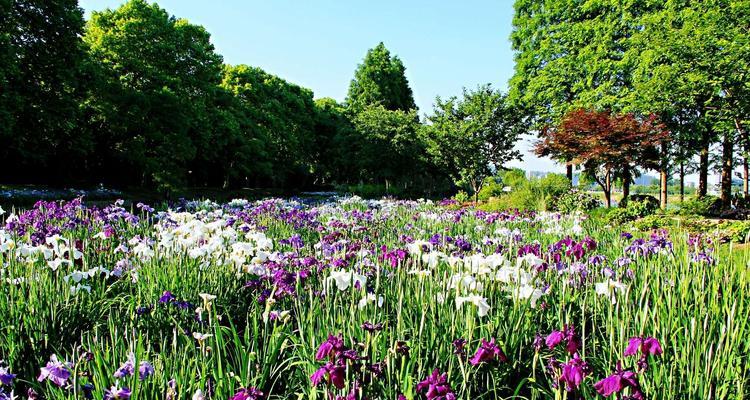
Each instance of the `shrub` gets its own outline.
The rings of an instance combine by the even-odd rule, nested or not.
[[[647,231],[655,229],[659,229],[671,227],[677,225],[678,221],[673,217],[668,215],[660,214],[652,214],[635,221],[632,226],[641,231]]]
[[[609,223],[620,224],[636,220],[654,214],[659,207],[659,202],[653,196],[647,195],[635,195],[630,198],[622,201],[619,207],[609,212],[606,219]]]
[[[457,201],[459,203],[464,203],[469,201],[472,199],[470,195],[464,191],[459,191],[454,195],[453,199]]]
[[[564,213],[569,213],[577,211],[582,211],[586,212],[602,206],[601,201],[595,196],[577,188],[570,188],[567,192],[561,195],[555,202],[555,210]]]
[[[637,206],[643,210],[643,216],[649,215],[654,213],[659,208],[660,204],[659,200],[655,197],[651,195],[645,194],[634,194],[624,199],[620,202],[619,206],[624,208],[633,203],[641,203]]]
[[[483,186],[478,195],[479,200],[486,201],[493,197],[498,197],[504,194],[503,189],[505,186],[502,182],[501,178],[496,176],[486,178]]]
[[[694,198],[681,204],[678,214],[685,216],[691,215],[710,216],[719,215],[721,208],[721,202],[719,198],[714,196],[705,196],[701,198]]]

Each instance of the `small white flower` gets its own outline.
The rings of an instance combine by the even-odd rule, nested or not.
[[[491,307],[488,303],[486,298],[476,294],[473,294],[468,296],[462,296],[456,297],[456,308],[460,309],[463,304],[467,302],[472,303],[477,307],[477,313],[480,318],[486,316]]]
[[[204,334],[197,332],[193,332],[193,337],[201,343],[207,339],[213,336],[212,334]]]
[[[595,290],[598,295],[606,296],[610,298],[613,304],[616,304],[617,299],[616,298],[616,293],[623,293],[627,290],[627,286],[624,284],[615,280],[607,279],[607,281],[598,283],[595,284]]]
[[[205,400],[205,397],[202,391],[202,390],[199,389],[193,394],[192,399],[193,400]]]
[[[329,284],[332,280],[340,291],[344,291],[348,289],[354,282],[355,286],[358,282],[360,288],[364,288],[366,284],[367,277],[355,273],[350,271],[342,270],[337,271],[332,271],[330,276],[326,279]]]
[[[382,307],[382,306],[384,302],[384,298],[382,295],[377,297],[373,294],[369,292],[366,296],[361,299],[358,303],[358,308],[361,309],[365,308],[368,304],[376,301],[377,299],[377,303],[378,307]]]

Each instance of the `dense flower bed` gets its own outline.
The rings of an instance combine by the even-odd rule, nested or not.
[[[36,203],[35,208],[5,217],[0,234],[0,319],[0,399],[23,395],[33,398],[261,399],[266,398],[380,399],[566,398],[743,398],[748,383],[748,253],[718,246],[710,237],[663,231],[632,235],[577,214],[518,212],[492,213],[426,201],[367,201],[357,198],[342,198],[312,205],[277,199],[255,202],[236,200],[222,205],[211,202],[185,202],[163,212],[141,204],[128,211],[119,202],[105,208],[88,207],[81,201]]]

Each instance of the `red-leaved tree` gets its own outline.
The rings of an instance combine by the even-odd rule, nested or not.
[[[613,181],[616,176],[621,177],[623,184],[623,198],[628,198],[629,190],[635,168],[658,169],[660,160],[659,145],[668,138],[669,133],[654,115],[641,119],[631,114],[614,114],[608,111],[598,111],[579,109],[567,113],[557,127],[544,129],[542,138],[536,145],[536,154],[543,156],[547,156],[583,167],[585,173],[593,179],[603,190],[608,208],[610,207]]]

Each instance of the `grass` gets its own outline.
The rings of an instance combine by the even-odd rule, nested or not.
[[[60,226],[59,256],[29,255],[34,227],[8,229],[0,243],[1,315],[0,356],[17,376],[11,388],[18,394],[32,388],[48,399],[81,398],[84,384],[93,384],[93,398],[102,398],[111,386],[130,388],[134,399],[164,399],[171,382],[179,398],[190,398],[198,391],[217,399],[230,398],[243,388],[258,388],[270,399],[304,398],[321,399],[352,393],[354,398],[421,399],[426,393],[415,388],[435,369],[447,374],[447,383],[459,399],[495,399],[596,398],[594,383],[612,374],[618,361],[635,371],[647,399],[739,399],[748,397],[750,277],[748,248],[702,242],[699,248],[716,263],[696,263],[691,258],[698,252],[683,230],[668,232],[674,250],[632,257],[629,267],[616,266],[633,241],[598,220],[570,216],[475,213],[471,210],[450,211],[427,203],[346,201],[312,208],[279,200],[219,207],[206,203],[187,205],[190,214],[153,214],[114,207],[98,214],[82,205],[54,206],[28,212],[23,220],[42,221],[38,226],[50,236]],[[560,261],[571,273],[521,265],[531,278],[529,282],[491,280],[500,266],[485,271],[447,259],[450,253],[483,260],[497,250],[515,267],[519,250],[539,243],[541,257],[550,263],[554,255],[547,248],[569,235],[578,243],[587,235],[598,244],[579,259],[563,250]],[[578,352],[590,368],[579,388],[569,393],[558,383],[559,370],[547,366],[572,358],[562,349],[534,348],[535,338],[566,326],[574,326],[582,344]],[[314,357],[320,345],[336,334],[362,359],[336,362],[344,366],[345,387],[339,389],[325,382],[313,387],[309,377],[329,360]],[[637,368],[635,359],[622,356],[629,338],[642,335],[658,338],[664,354],[649,357],[647,371]],[[35,379],[52,354],[73,363],[65,388]],[[483,339],[494,338],[507,356],[508,362],[467,363]],[[593,255],[603,255],[615,275],[611,277],[628,288],[611,296],[597,294],[594,284],[607,281]],[[143,360],[153,364],[154,374],[141,381],[136,374],[118,379],[113,374],[133,354],[136,366]],[[431,267],[408,241],[429,239],[440,233],[431,253],[447,255]],[[368,278],[358,289],[350,279],[341,291],[330,277],[336,270],[354,271]],[[477,307],[469,302],[457,309],[456,298],[475,294],[485,298],[491,307],[486,316],[479,316]],[[96,273],[75,284],[69,274],[96,267],[123,271],[119,276]],[[546,291],[535,304],[518,293],[522,286]],[[465,338],[467,359],[455,354],[453,340]],[[447,241],[445,237],[465,239],[472,249]],[[247,253],[234,252],[232,243],[247,243]],[[367,321],[383,327],[370,333],[361,327]],[[464,285],[450,286],[455,274],[466,278]],[[50,269],[59,259],[72,260],[72,264]],[[112,235],[107,238],[96,237],[107,225]],[[175,299],[159,302],[165,291],[170,291]],[[79,260],[72,258],[74,246],[83,252]],[[298,234],[302,245],[284,241]],[[70,287],[79,284],[90,286],[73,293]],[[263,243],[264,237],[272,240],[272,249]],[[200,294],[217,296],[208,302]],[[634,233],[648,240],[650,233]],[[382,373],[371,372],[376,364]]]

